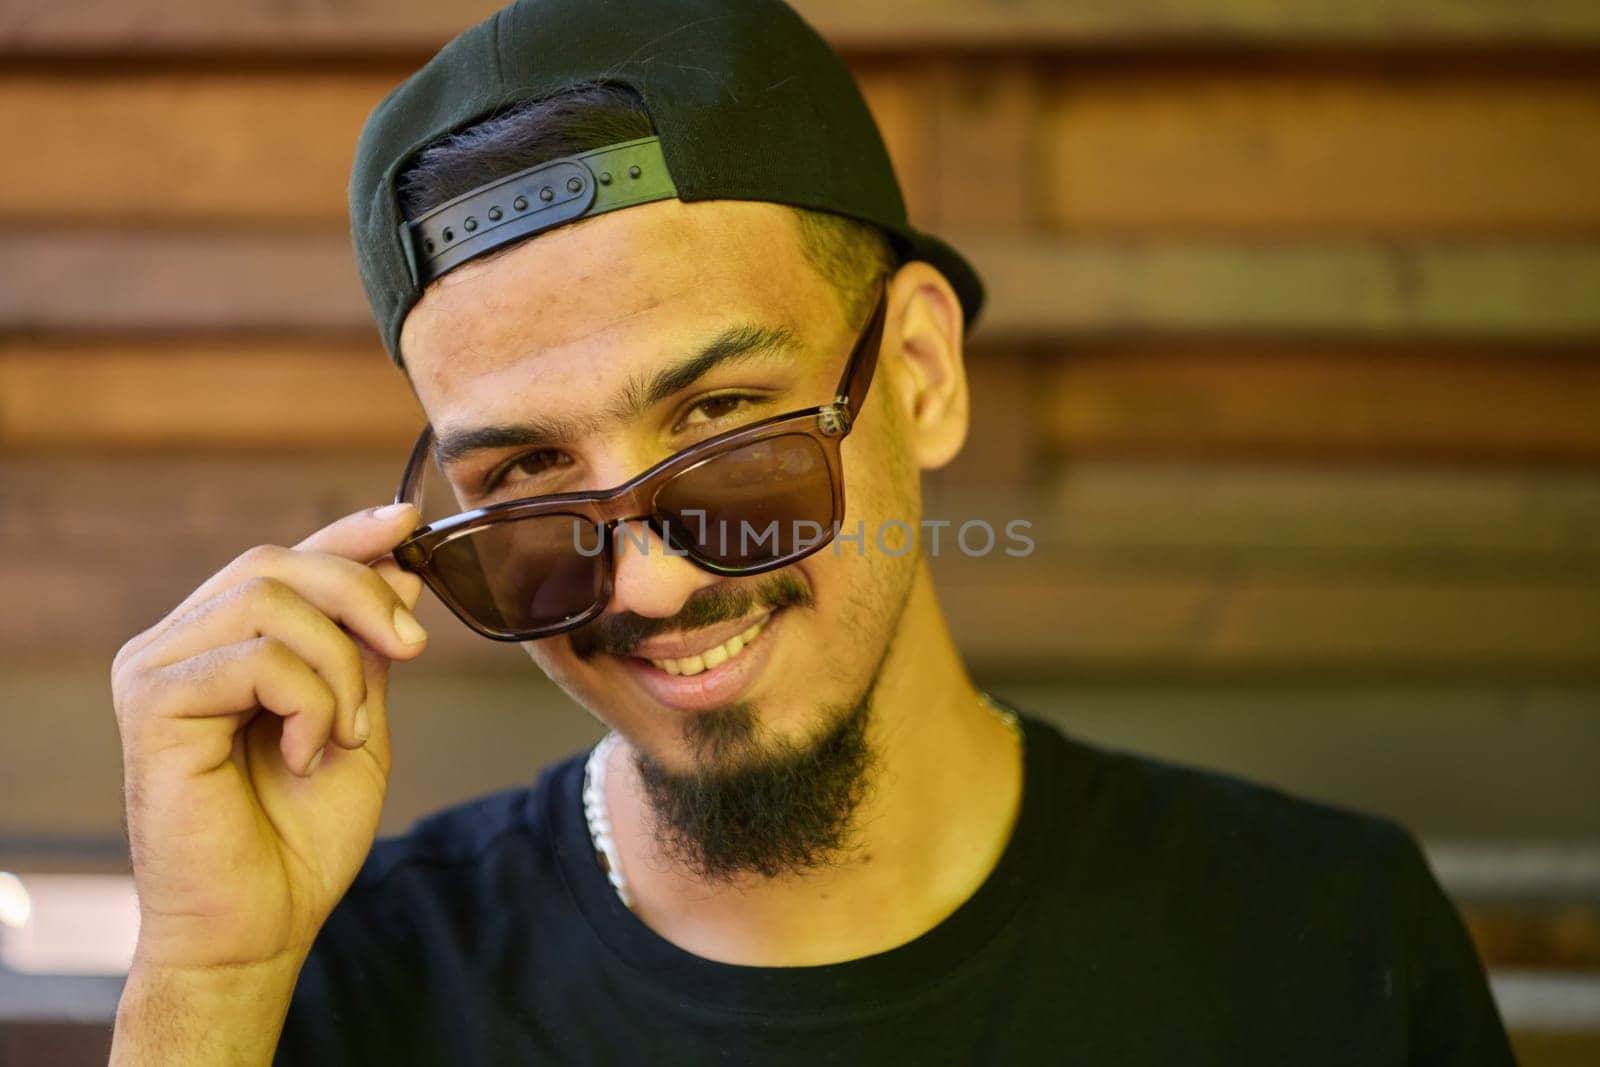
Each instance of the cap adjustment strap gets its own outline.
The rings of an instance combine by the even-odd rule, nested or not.
[[[412,222],[401,222],[400,237],[414,285],[419,288],[458,265],[498,247],[567,222],[642,203],[677,197],[677,190],[667,170],[659,139],[653,136],[608,146],[528,168],[474,189],[436,207]]]

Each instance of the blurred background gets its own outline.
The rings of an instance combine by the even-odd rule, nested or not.
[[[1083,738],[1249,775],[1297,793],[1396,817],[1416,832],[1469,922],[1526,1065],[1600,1064],[1600,5],[1590,0],[1096,0],[801,0],[796,5],[845,53],[882,125],[917,224],[948,236],[986,272],[993,303],[969,345],[976,421],[967,455],[929,483],[930,516],[1033,521],[1036,554],[937,561],[944,604],[981,683]],[[249,545],[285,542],[391,494],[420,415],[371,326],[346,239],[345,188],[356,135],[371,106],[447,39],[499,5],[481,0],[0,0],[0,872],[0,1009],[0,1063],[102,1062],[131,908],[108,669],[115,650]],[[397,758],[385,829],[446,803],[527,779],[600,733],[512,647],[476,639],[427,597],[428,655],[395,671]]]

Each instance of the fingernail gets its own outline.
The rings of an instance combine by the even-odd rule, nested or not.
[[[394,503],[375,509],[373,513],[374,517],[384,520],[394,519],[415,507],[409,503]]]
[[[394,628],[401,640],[408,644],[417,644],[427,639],[427,633],[416,619],[402,604],[396,607],[393,618]]]
[[[354,716],[353,725],[354,733],[358,740],[364,742],[370,737],[370,717],[365,702],[357,708]]]
[[[307,765],[303,773],[303,777],[309,777],[313,775],[322,762],[325,750],[324,748],[319,748]]]

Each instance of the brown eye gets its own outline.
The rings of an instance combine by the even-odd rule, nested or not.
[[[495,470],[484,482],[483,492],[489,492],[508,482],[515,482],[540,474],[559,464],[561,460],[560,454],[551,450],[540,450],[518,456]]]
[[[697,403],[687,412],[682,421],[682,426],[690,426],[712,422],[732,415],[751,399],[740,394],[726,394],[708,398]]]

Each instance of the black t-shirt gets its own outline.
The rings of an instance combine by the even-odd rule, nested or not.
[[[297,986],[277,1058],[279,1065],[725,1064],[1268,1065],[1506,1065],[1514,1061],[1473,946],[1411,837],[1392,822],[1318,805],[1228,777],[1093,747],[1025,715],[1024,801],[1011,839],[990,878],[948,918],[909,943],[865,958],[814,967],[751,967],[707,961],[650,931],[616,896],[593,851],[581,804],[582,754],[547,769],[534,787],[501,793],[431,816],[402,838],[380,842],[318,940]]]

